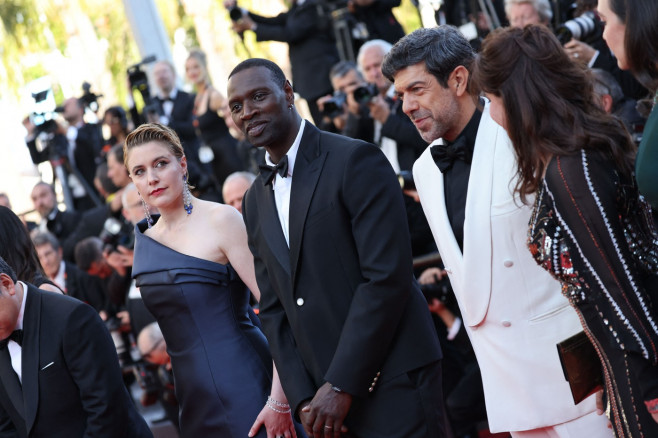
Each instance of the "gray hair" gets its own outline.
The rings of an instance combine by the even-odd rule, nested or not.
[[[610,95],[612,99],[612,112],[615,112],[625,97],[620,85],[613,75],[607,71],[597,68],[591,70],[593,87],[594,94],[600,98],[601,97],[606,94]]]
[[[32,236],[32,240],[35,247],[38,247],[46,244],[50,244],[54,250],[58,250],[62,247],[60,243],[56,236],[49,232],[38,232]]]
[[[225,178],[223,185],[225,185],[234,180],[241,179],[245,180],[250,184],[252,184],[256,177],[255,175],[249,172],[243,171],[238,171],[232,173]]]
[[[376,47],[380,49],[382,55],[384,56],[389,53],[393,46],[388,42],[384,40],[380,39],[375,39],[366,42],[361,46],[357,55],[357,64],[360,70],[362,67],[362,61],[366,51],[371,48]]]
[[[127,196],[130,192],[137,191],[137,187],[131,182],[125,186],[122,192],[121,197],[122,207],[126,208],[127,202]]]
[[[447,87],[447,81],[451,73],[460,65],[465,67],[470,72],[475,56],[475,52],[464,36],[454,26],[442,25],[434,28],[421,28],[402,38],[395,44],[384,60],[382,66],[382,72],[390,81],[394,82],[394,77],[400,70],[423,62],[428,73],[432,74],[443,87]]]
[[[330,80],[333,80],[335,78],[341,78],[347,75],[351,71],[355,71],[359,78],[363,79],[362,74],[355,63],[351,61],[340,61],[334,65],[331,69],[329,75]]]
[[[522,4],[526,3],[531,5],[537,12],[541,21],[549,24],[553,16],[553,12],[549,0],[505,0],[504,6],[507,17],[509,17],[509,11],[512,5],[518,4]]]

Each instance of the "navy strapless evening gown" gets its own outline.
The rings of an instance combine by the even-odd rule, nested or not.
[[[182,254],[163,245],[143,234],[146,225],[144,221],[137,226],[133,274],[147,308],[156,318],[164,336],[172,363],[176,394],[180,407],[180,425],[182,438],[217,437],[245,437],[265,403],[271,387],[272,363],[266,339],[255,323],[257,319],[249,306],[249,293],[232,267]],[[266,437],[265,427],[260,427],[258,437]]]

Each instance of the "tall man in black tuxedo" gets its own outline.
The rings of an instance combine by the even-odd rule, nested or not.
[[[388,436],[421,437],[444,437],[440,360],[442,356],[425,300],[412,275],[411,251],[402,194],[390,164],[375,145],[320,131],[300,117],[295,108],[292,87],[276,64],[262,59],[250,59],[238,65],[229,76],[228,97],[233,120],[252,144],[267,149],[266,161],[279,167],[275,171],[265,168],[246,194],[243,203],[243,213],[261,295],[260,318],[288,400],[310,437],[340,437],[344,431],[359,438]]]
[[[144,420],[138,413],[123,383],[115,348],[110,335],[95,311],[89,306],[69,297],[44,291],[18,281],[13,270],[0,257],[0,339],[4,340],[0,346],[0,437],[25,438],[85,438],[89,437],[126,438],[153,438]]]

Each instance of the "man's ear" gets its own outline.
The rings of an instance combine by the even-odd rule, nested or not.
[[[8,293],[8,294],[12,296],[15,295],[15,284],[13,280],[12,280],[10,276],[4,273],[0,273],[0,285],[2,288],[4,292],[5,289]]]
[[[463,66],[459,64],[453,71],[450,75],[448,82],[448,86],[453,89],[453,91],[456,97],[460,97],[467,93],[468,93],[468,84],[470,77],[470,72]]]
[[[604,110],[607,114],[611,114],[612,112],[613,105],[613,101],[612,97],[608,94],[604,94],[600,97],[600,101],[602,106]]]
[[[286,80],[284,86],[284,90],[288,104],[290,105],[294,104],[294,93],[293,88],[289,80]]]

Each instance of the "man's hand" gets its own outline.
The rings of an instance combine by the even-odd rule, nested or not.
[[[382,124],[384,124],[388,118],[390,114],[390,107],[386,101],[381,95],[377,95],[367,104],[370,110],[370,114],[372,118],[378,121]]]
[[[584,66],[588,66],[591,60],[595,54],[596,50],[587,44],[578,40],[573,39],[564,45],[564,49],[568,56],[575,62]]]
[[[312,401],[301,408],[300,417],[303,426],[309,438],[340,438],[341,434],[349,431],[343,422],[351,406],[352,398],[350,394],[343,392],[337,392],[332,389],[331,384],[327,382],[318,390]]]
[[[29,116],[28,116],[23,119],[22,123],[25,128],[27,132],[27,137],[31,139],[32,138],[34,137],[35,133],[36,127],[32,121],[31,120]]]

